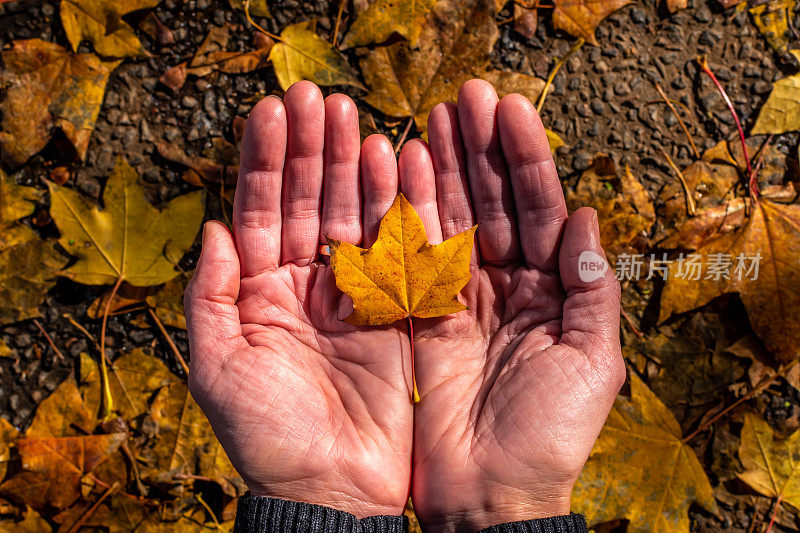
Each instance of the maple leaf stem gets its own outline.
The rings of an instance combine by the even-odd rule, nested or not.
[[[258,31],[269,37],[277,42],[285,42],[280,37],[270,32],[263,28],[253,20],[250,14],[250,6],[251,0],[245,0],[244,5],[244,10],[246,18],[250,24],[254,26]]]
[[[709,76],[717,88],[733,117],[738,131],[743,151],[743,155],[747,166],[747,174],[750,181],[748,184],[750,191],[754,198],[758,196],[758,192],[757,183],[754,187],[754,176],[742,126],[731,100],[721,84],[710,68],[704,56],[697,60],[704,73]]]
[[[107,360],[105,352],[106,328],[111,305],[124,279],[120,276],[113,287],[105,306],[102,318],[100,344],[101,375],[103,395],[103,403],[101,409],[101,419],[105,420],[109,418],[113,410],[113,397],[111,393],[108,372]]]
[[[84,512],[74,524],[70,528],[66,533],[73,533],[78,531],[83,525],[96,511],[102,502],[105,500],[118,489],[120,485],[118,481],[115,481],[98,499],[88,510]]]
[[[413,321],[411,315],[408,316],[409,331],[409,335],[411,350],[411,368],[412,390],[412,400],[414,404],[420,401],[415,375],[415,353],[414,342]]]
[[[154,321],[175,355],[177,360],[188,378],[189,372],[189,368],[177,347],[161,321],[153,309],[152,306],[146,303],[145,305],[151,317]]]
[[[767,528],[766,527],[765,533],[770,533],[771,530],[776,518],[777,513],[780,507],[782,500],[782,495],[779,495],[775,502],[773,512],[772,510],[770,521]]]
[[[686,136],[697,159],[702,158],[687,127],[672,102],[658,83],[655,83],[655,87],[664,100],[664,101],[678,121],[685,135]]]
[[[546,83],[541,93],[536,107],[537,113],[541,113],[548,91],[562,65],[585,44],[585,40],[583,38],[579,38],[573,46],[561,57],[557,61],[547,78]]]

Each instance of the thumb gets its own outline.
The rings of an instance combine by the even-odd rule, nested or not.
[[[587,355],[593,364],[608,370],[608,379],[621,386],[624,381],[625,371],[621,353],[619,334],[620,310],[620,287],[613,270],[608,263],[600,242],[600,235],[596,210],[589,208],[581,208],[573,213],[566,222],[559,253],[559,267],[562,283],[566,296],[563,307],[561,344],[569,346]]]
[[[190,371],[190,380],[198,379],[198,374],[205,374],[210,368],[220,364],[226,357],[244,344],[237,303],[240,279],[239,260],[231,233],[224,225],[218,222],[210,221],[204,225],[202,251],[194,274],[185,292],[184,303],[191,358]]]

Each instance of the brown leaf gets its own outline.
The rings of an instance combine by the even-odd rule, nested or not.
[[[256,41],[257,47],[253,50],[241,52],[232,52],[226,51],[230,37],[230,27],[213,27],[206,36],[187,68],[187,73],[200,77],[206,76],[212,72],[217,71],[233,74],[240,74],[250,72],[266,66],[267,57],[274,43],[272,39],[263,36],[259,33]]]
[[[0,251],[0,325],[19,321],[39,316],[39,306],[48,290],[55,285],[56,274],[67,264],[67,260],[49,241],[42,241],[38,238]]]
[[[27,507],[22,521],[4,520],[0,521],[0,533],[48,533],[53,530],[45,519],[35,511],[28,506]]]
[[[633,0],[554,0],[555,6],[552,17],[554,28],[563,30],[576,37],[581,37],[591,44],[598,45],[594,34],[601,21],[613,12],[630,3]]]
[[[2,59],[5,67],[3,77],[9,85],[0,108],[3,116],[0,138],[3,161],[13,167],[22,165],[31,156],[43,149],[56,127],[60,128],[75,148],[79,158],[83,159],[102,103],[108,76],[120,62],[104,62],[92,54],[73,54],[56,44],[37,39],[14,41],[11,48],[2,52]]]
[[[420,35],[418,46],[413,48],[405,41],[374,49],[359,63],[370,91],[365,99],[369,104],[387,115],[395,117],[413,117],[418,131],[425,133],[427,126],[427,117],[433,106],[442,101],[455,101],[462,82],[472,78],[482,78],[499,85],[501,96],[508,91],[519,91],[534,100],[544,87],[544,80],[518,73],[508,73],[490,69],[490,55],[499,33],[494,20],[495,6],[493,0],[470,0],[463,2],[452,0],[442,0],[435,5]]]
[[[527,38],[528,39],[534,39],[538,26],[538,13],[537,9],[524,7],[517,3],[514,3],[514,31]]]
[[[131,57],[145,54],[140,42],[133,29],[122,19],[123,15],[136,11],[155,7],[162,0],[131,0],[112,2],[101,0],[61,0],[60,11],[63,28],[74,50],[77,51],[81,42],[87,40],[91,42],[99,55],[106,57]]]
[[[800,269],[797,265],[797,258],[800,254],[800,205],[778,203],[766,198],[746,203],[749,213],[744,224],[737,229],[711,238],[696,250],[706,266],[718,259],[717,263],[730,262],[727,277],[704,269],[700,279],[686,279],[670,276],[662,294],[660,316],[662,320],[674,313],[681,313],[700,307],[721,294],[738,292],[747,310],[754,330],[780,361],[789,361],[797,356],[797,346],[800,342],[800,329],[795,318],[800,310]],[[746,271],[749,267],[754,267],[758,256],[758,273]],[[679,263],[678,268],[683,267],[686,273],[685,261]]]
[[[591,206],[597,210],[600,227],[601,241],[612,263],[617,255],[624,253],[632,253],[648,241],[647,235],[655,220],[655,211],[649,195],[640,182],[633,176],[628,166],[621,175],[609,157],[604,154],[597,154],[593,160],[591,166],[582,175],[574,190],[567,190],[566,199],[569,210],[573,211],[583,206]]]

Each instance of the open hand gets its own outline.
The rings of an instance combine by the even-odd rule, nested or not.
[[[564,198],[541,121],[530,101],[519,95],[509,95],[500,102],[490,83],[471,79],[460,90],[458,105],[441,104],[432,110],[428,123],[430,151],[422,141],[410,141],[403,149],[399,162],[400,188],[422,217],[431,243],[440,242],[478,223],[472,278],[461,294],[469,310],[440,318],[415,321],[416,375],[422,401],[415,407],[412,497],[416,513],[427,530],[476,531],[495,524],[570,513],[570,494],[626,375],[619,345],[619,286],[610,268],[598,279],[583,281],[579,275],[579,255],[588,250],[604,259],[595,211],[581,208],[568,218]]]
[[[355,327],[341,321],[350,311],[335,285],[332,269],[318,260],[322,232],[343,241],[370,246],[377,236],[379,222],[396,196],[398,185],[396,158],[387,138],[373,135],[360,147],[358,116],[354,102],[338,93],[324,100],[316,85],[303,81],[289,88],[284,99],[266,97],[253,110],[246,124],[234,210],[234,236],[220,223],[207,223],[202,254],[185,299],[191,354],[189,383],[192,394],[208,417],[221,444],[253,494],[330,506],[361,516],[402,514],[409,492],[412,433],[409,344],[406,333],[396,328]]]

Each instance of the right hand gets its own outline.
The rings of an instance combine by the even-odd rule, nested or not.
[[[234,209],[233,236],[222,224],[210,222],[205,228],[202,254],[185,298],[191,357],[189,383],[192,394],[205,413],[229,458],[253,494],[329,506],[360,516],[402,515],[409,493],[412,429],[409,346],[405,332],[392,327],[356,327],[339,320],[348,315],[347,302],[335,285],[332,269],[318,258],[322,232],[343,241],[370,246],[377,236],[379,222],[397,195],[398,182],[396,161],[391,144],[383,135],[368,137],[360,151],[358,113],[352,100],[338,93],[324,100],[319,89],[311,82],[299,82],[288,89],[283,101],[268,96],[256,105],[246,123]]]

